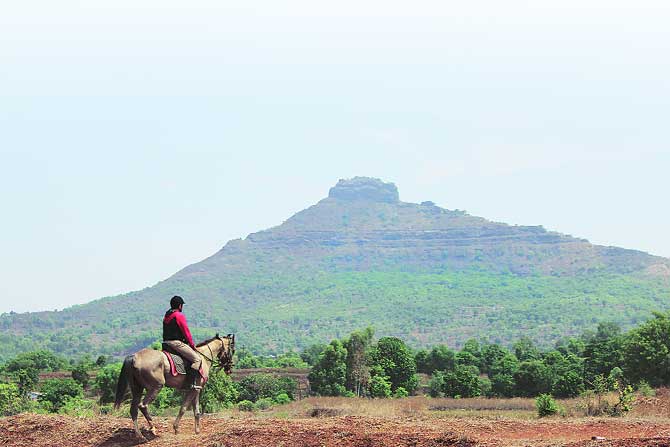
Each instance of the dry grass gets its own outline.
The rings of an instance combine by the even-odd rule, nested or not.
[[[416,396],[402,399],[377,399],[330,397],[311,397],[282,406],[276,407],[264,412],[258,413],[256,417],[303,418],[317,418],[347,416],[360,416],[382,418],[424,419],[445,418],[520,419],[536,419],[537,415],[534,398],[495,399],[479,398],[456,399],[420,397]],[[646,397],[638,396],[631,412],[626,417],[637,419],[652,418],[670,418],[670,389],[660,389],[654,397]],[[586,402],[584,398],[558,399],[558,403],[564,410],[564,417],[581,418],[586,416]],[[616,401],[616,394],[606,395],[604,399]]]
[[[534,417],[535,413],[534,400],[530,399],[434,399],[426,397],[412,397],[401,399],[377,399],[330,397],[312,397],[269,410],[260,416],[290,418],[303,418],[349,416],[359,416],[383,418],[422,419],[445,416],[454,417],[489,417],[493,418],[501,416],[526,419]]]
[[[486,410],[508,410],[535,411],[535,403],[534,399],[524,398],[502,398],[498,399],[476,398],[463,398],[459,399],[445,398],[430,399],[430,401],[428,409],[440,411],[451,410],[475,410],[479,411]]]
[[[406,417],[422,417],[427,409],[427,399],[422,397],[415,397],[403,399],[375,399],[332,397],[311,397],[280,407],[276,407],[268,412],[268,415],[275,417],[278,412],[284,417],[294,418],[346,416],[364,416],[384,418]]]

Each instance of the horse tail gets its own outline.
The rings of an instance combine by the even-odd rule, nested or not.
[[[117,384],[114,408],[117,409],[119,408],[124,398],[127,389],[132,378],[132,371],[134,360],[132,355],[125,358],[119,377]]]

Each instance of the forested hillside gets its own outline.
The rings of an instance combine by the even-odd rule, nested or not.
[[[0,357],[8,358],[22,351],[41,348],[72,356],[84,353],[121,355],[159,339],[161,318],[171,295],[180,294],[187,300],[186,313],[197,337],[206,338],[217,332],[236,332],[239,344],[254,352],[266,354],[304,348],[314,342],[341,337],[358,328],[373,325],[379,335],[399,336],[415,347],[444,343],[457,347],[470,338],[506,344],[525,335],[545,347],[565,335],[573,335],[595,327],[602,321],[615,321],[627,328],[647,318],[651,311],[670,309],[670,260],[637,251],[593,245],[584,240],[534,227],[514,226],[493,222],[456,210],[443,209],[428,201],[418,204],[401,202],[395,185],[373,179],[359,178],[339,182],[325,199],[288,219],[283,225],[230,242],[212,257],[190,266],[150,288],[116,297],[105,298],[57,312],[0,315]]]

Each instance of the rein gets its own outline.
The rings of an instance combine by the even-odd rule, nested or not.
[[[217,333],[217,337],[222,343],[221,349],[216,357],[211,348],[210,344],[212,340],[204,346],[200,346],[200,348],[206,346],[210,354],[211,358],[204,353],[197,349],[196,350],[203,358],[210,362],[212,368],[217,368],[222,369],[225,365],[229,364],[232,369],[232,355],[234,351],[231,347],[231,339],[228,340],[228,345],[226,346],[225,338],[220,338]],[[225,355],[226,358],[222,360],[220,356]],[[232,336],[233,341],[234,343],[234,336]],[[227,338],[231,338],[230,334]]]
[[[200,355],[210,362],[212,368],[221,368],[224,366],[223,365],[218,357],[214,355],[209,343],[205,345],[208,348],[211,358],[208,357],[203,353],[199,351],[198,352]],[[222,345],[221,349],[223,352],[225,345],[225,344],[222,339]]]
[[[209,344],[206,345],[210,353],[211,357],[211,358],[208,357],[203,353],[199,351],[198,352],[199,354],[209,361],[212,366],[216,365],[215,364],[214,356],[210,346],[209,347]]]

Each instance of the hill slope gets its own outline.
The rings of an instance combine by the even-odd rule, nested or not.
[[[436,206],[430,201],[419,204],[400,202],[395,185],[368,178],[341,180],[323,201],[293,216],[281,225],[228,243],[216,254],[184,269],[153,287],[112,298],[105,298],[58,312],[0,315],[0,357],[37,346],[68,354],[87,352],[121,354],[145,346],[160,337],[160,319],[172,294],[181,294],[187,300],[187,315],[196,335],[204,338],[216,332],[237,332],[241,345],[264,353],[302,348],[311,342],[324,341],[372,323],[380,334],[399,335],[415,345],[445,342],[456,345],[471,337],[506,343],[525,334],[544,344],[593,326],[596,321],[613,320],[628,326],[648,317],[651,310],[670,308],[670,260],[637,251],[593,245],[587,241],[536,227],[507,225]]]

